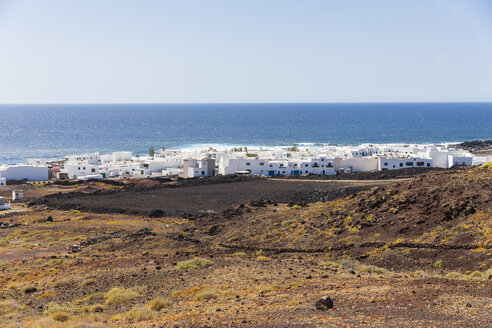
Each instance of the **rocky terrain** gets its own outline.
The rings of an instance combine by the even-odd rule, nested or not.
[[[456,146],[460,149],[466,150],[476,154],[481,154],[483,155],[488,154],[492,154],[492,140],[475,140],[471,141],[467,141],[459,144]]]
[[[67,186],[47,185],[25,190],[29,199],[24,203],[15,203],[14,208],[0,219],[0,326],[12,327],[486,327],[492,325],[492,253],[492,171],[486,167],[438,171],[428,171],[411,179],[373,184],[366,182],[361,189],[358,182],[278,182],[243,178],[235,181],[205,180],[180,182],[142,180],[119,186],[93,182]],[[237,198],[205,215],[148,217],[147,212],[150,208],[165,209],[166,197],[148,206],[138,195],[152,196],[181,190],[201,204],[201,188],[210,187],[222,197],[242,185],[247,190],[259,182],[265,193],[250,190],[251,197]],[[136,209],[141,206],[143,214],[104,212],[97,207],[91,208],[80,198],[136,194]],[[296,197],[296,189],[303,195],[316,194],[323,190],[333,196],[325,200]],[[45,200],[62,199],[64,194],[69,195],[71,209]],[[283,187],[290,196],[276,200],[267,195],[279,196]],[[168,200],[180,199],[174,193]]]

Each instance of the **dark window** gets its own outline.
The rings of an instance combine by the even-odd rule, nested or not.
[[[406,166],[413,166],[413,162],[406,162]]]
[[[201,174],[204,175],[205,173],[205,171],[202,171]]]
[[[91,168],[91,172],[95,172],[95,171],[94,167],[92,170]]]
[[[383,164],[386,166],[389,164],[386,162]]]
[[[403,163],[399,163],[399,166],[402,167],[403,167]]]
[[[430,163],[427,163],[427,167],[430,167]]]
[[[250,166],[250,162],[246,162],[246,165],[249,166]]]
[[[259,165],[262,166],[265,164],[262,162],[261,161]]]
[[[308,164],[305,164],[305,167],[308,167]]]
[[[306,175],[308,172],[309,171],[305,171]]]
[[[416,162],[416,165],[419,166],[423,166],[426,164],[423,162]]]

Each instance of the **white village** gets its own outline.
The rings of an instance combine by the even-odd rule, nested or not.
[[[35,182],[56,179],[73,179],[77,180],[170,177],[196,178],[218,175],[245,174],[264,176],[336,175],[342,173],[394,170],[413,168],[449,168],[459,166],[467,166],[480,165],[492,160],[492,156],[478,156],[449,144],[363,144],[356,146],[308,145],[282,147],[235,147],[231,149],[177,150],[160,149],[155,151],[151,148],[148,156],[141,156],[125,151],[106,154],[92,153],[69,155],[60,160],[50,161],[40,158],[27,160],[26,164],[4,165],[0,166],[0,185],[5,185],[8,180],[24,180]]]

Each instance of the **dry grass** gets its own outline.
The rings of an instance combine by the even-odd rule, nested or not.
[[[267,262],[271,260],[272,259],[266,256],[260,255],[258,256],[257,256],[256,260],[260,262]]]
[[[198,301],[203,301],[217,298],[217,295],[215,291],[211,290],[207,290],[205,291],[204,291],[195,295],[193,299],[193,300]]]
[[[163,298],[158,297],[153,299],[148,303],[148,307],[153,310],[155,311],[159,311],[163,309],[164,308],[170,307],[172,304],[172,302],[170,300]]]
[[[145,306],[140,306],[142,307],[134,307],[130,310],[123,314],[121,314],[113,316],[113,320],[118,321],[122,320],[128,322],[138,322],[151,320],[155,318],[155,313],[149,308]]]
[[[192,269],[208,267],[212,265],[213,265],[213,261],[206,259],[200,258],[196,258],[180,262],[177,265],[178,268],[188,270],[188,269]]]
[[[114,287],[104,295],[105,300],[106,299],[105,303],[108,305],[121,305],[126,304],[135,300],[139,298],[140,294],[136,292],[132,289],[129,289]]]
[[[52,314],[51,315],[50,317],[54,320],[60,322],[65,322],[69,320],[70,319],[70,315],[68,313],[62,312],[56,312]]]

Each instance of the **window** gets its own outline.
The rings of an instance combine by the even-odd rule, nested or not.
[[[416,162],[416,165],[419,166],[424,166],[425,163],[423,162]]]
[[[308,171],[305,171],[306,174],[308,174]]]
[[[305,167],[308,167],[308,164],[305,164]]]
[[[406,162],[406,166],[413,166],[413,162]]]
[[[205,171],[201,171],[201,174],[204,175],[205,173]]]
[[[331,167],[329,168],[333,167],[332,163],[329,163],[328,162],[327,167]]]
[[[272,163],[271,165],[270,163],[269,167],[273,167]]]
[[[250,162],[246,162],[246,166],[250,166]]]
[[[427,167],[430,167],[430,163],[427,163]]]
[[[399,166],[402,167],[403,167],[403,163],[399,163]]]
[[[389,164],[386,162],[383,164],[386,166]]]
[[[395,168],[395,165],[393,165],[393,168]]]
[[[92,167],[91,172],[95,172],[95,168],[93,168]]]
[[[262,166],[264,165],[264,162],[260,162],[259,165]]]

